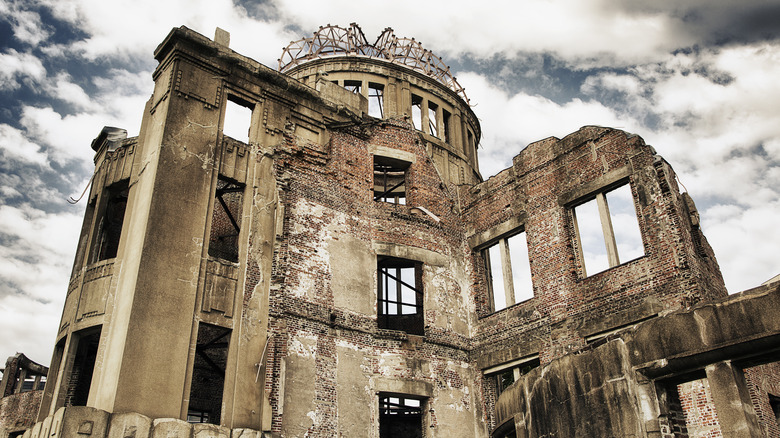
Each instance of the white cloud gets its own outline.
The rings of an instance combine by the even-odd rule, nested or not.
[[[496,86],[486,77],[473,73],[459,75],[459,82],[467,88],[472,104],[476,104],[474,110],[479,116],[483,134],[479,159],[483,177],[488,177],[509,166],[512,158],[519,153],[527,144],[552,136],[560,138],[586,125],[602,125],[632,131],[638,126],[637,122],[626,116],[621,116],[599,102],[576,99],[561,105],[543,97],[519,93],[511,96]]]
[[[369,41],[373,41],[386,26],[393,26],[397,36],[414,37],[439,55],[452,55],[466,53],[487,57],[497,54],[514,56],[522,52],[550,52],[573,62],[590,64],[596,59],[601,63],[623,65],[642,59],[658,57],[677,47],[688,45],[696,41],[685,35],[669,35],[678,22],[674,18],[652,11],[633,11],[629,14],[619,8],[599,2],[534,0],[519,2],[508,0],[494,1],[483,7],[443,0],[423,2],[409,0],[373,2],[370,10],[356,18],[355,4],[348,0],[321,1],[317,0],[304,0],[295,2],[275,1],[281,15],[287,20],[298,23],[305,29],[316,30],[318,26],[328,23],[346,26],[355,20],[362,26]]]
[[[36,12],[30,11],[24,9],[24,3],[20,1],[11,1],[7,3],[0,3],[0,13],[11,25],[15,38],[22,42],[35,46],[48,38],[51,34],[49,27],[43,24],[40,15]]]
[[[100,116],[85,114],[63,116],[49,107],[42,108],[29,106],[25,106],[22,110],[21,125],[25,128],[32,140],[47,147],[47,153],[51,160],[61,164],[67,163],[73,160],[79,160],[86,163],[91,159],[94,153],[90,148],[91,140],[96,136],[106,121]]]
[[[585,94],[593,94],[596,89],[607,89],[625,93],[635,94],[642,91],[642,86],[638,78],[628,74],[602,73],[596,75],[590,76],[586,79],[581,87],[581,91]]]
[[[7,49],[4,53],[0,53],[0,91],[7,90],[17,90],[22,84],[19,82],[26,82],[29,84],[38,84],[46,75],[46,71],[40,59],[30,53],[21,53],[13,49]]]
[[[50,88],[51,94],[68,103],[79,112],[64,115],[56,111],[51,107],[37,107],[26,105],[22,107],[20,122],[30,140],[44,146],[49,158],[57,163],[64,164],[76,159],[89,166],[94,154],[90,147],[91,142],[99,133],[103,126],[115,126],[127,129],[130,136],[137,135],[140,126],[144,105],[151,94],[153,83],[148,75],[145,87],[140,84],[140,78],[149,72],[135,74],[115,69],[107,77],[95,79],[99,92],[89,97],[78,85],[71,83],[65,75],[58,76],[56,84]],[[139,87],[146,88],[142,92]]]
[[[48,167],[47,156],[41,150],[40,146],[28,140],[24,134],[19,130],[6,124],[0,124],[0,150],[5,157],[11,159],[18,160],[26,163],[40,165],[38,166]]]
[[[777,257],[777,252],[780,247],[780,235],[777,231],[777,219],[780,215],[780,201],[776,197],[773,202],[747,209],[743,209],[733,205],[717,205],[700,213],[708,220],[702,222],[703,230],[714,250],[730,292],[736,292],[757,286],[762,282],[780,273],[780,263]]]
[[[3,334],[2,353],[8,356],[20,351],[33,360],[42,364],[49,365],[64,301],[64,288],[58,292],[58,298],[46,303],[30,300],[25,297],[17,295],[8,295],[0,298],[0,330]]]
[[[71,76],[65,72],[59,72],[53,80],[53,83],[47,83],[45,88],[51,96],[69,104],[78,110],[92,110],[96,109],[96,102],[78,85],[72,82]]]
[[[296,36],[285,31],[281,24],[263,22],[250,18],[244,9],[235,5],[229,0],[180,0],[160,2],[155,0],[125,0],[108,2],[100,0],[42,0],[58,18],[77,26],[89,35],[87,39],[71,44],[71,50],[93,60],[100,58],[119,56],[127,60],[137,57],[144,60],[149,59],[153,50],[173,27],[186,26],[212,38],[216,27],[220,27],[231,33],[231,47],[243,54],[257,59],[265,63],[271,63],[279,56],[282,47]],[[139,26],[143,26],[143,31],[139,31]]]
[[[0,297],[0,330],[4,335],[3,347],[9,355],[14,351],[23,352],[36,361],[46,364],[49,360],[61,313],[77,239],[84,207],[72,207],[74,211],[68,213],[52,214],[24,205],[16,207],[3,204],[0,208],[0,223],[4,224],[0,237],[4,243],[0,248],[0,283],[5,291]]]

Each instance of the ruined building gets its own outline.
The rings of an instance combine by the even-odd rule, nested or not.
[[[546,138],[522,149],[508,168],[483,182],[477,165],[481,127],[464,91],[443,62],[412,39],[398,38],[388,29],[372,44],[355,24],[346,28],[328,26],[284,49],[278,72],[229,49],[229,35],[218,28],[214,41],[184,27],[173,29],[156,51],[155,89],[145,108],[139,137],[127,138],[124,130],[106,127],[94,141],[95,173],[53,357],[35,426],[10,436],[174,437],[567,437],[780,436],[775,416],[780,394],[780,378],[775,371],[780,330],[778,282],[728,297],[715,257],[701,231],[695,205],[687,193],[680,193],[672,167],[637,135],[592,125],[562,138]]]

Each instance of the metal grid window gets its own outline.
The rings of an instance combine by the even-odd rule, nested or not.
[[[378,262],[378,323],[380,328],[404,331],[408,333],[420,335],[424,334],[423,315],[422,264],[414,261],[390,257],[379,257]]]
[[[384,395],[380,394],[379,400],[380,426],[380,438],[394,438],[398,437],[411,438],[422,438],[423,409],[424,400],[401,395]]]
[[[374,186],[373,188],[374,200],[396,204],[406,204],[406,172],[410,163],[403,161],[386,157],[374,156]]]
[[[238,259],[238,238],[240,233],[243,201],[244,186],[220,176],[215,193],[215,199],[212,214],[212,219],[208,252],[210,256],[236,263]]]

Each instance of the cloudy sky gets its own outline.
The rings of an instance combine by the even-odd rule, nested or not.
[[[90,142],[105,124],[126,128],[131,136],[138,134],[143,106],[152,91],[153,51],[172,27],[184,25],[212,38],[217,25],[231,32],[231,48],[274,68],[284,46],[324,25],[358,22],[371,42],[388,26],[399,36],[414,37],[451,65],[482,122],[481,165],[485,178],[508,166],[525,144],[550,136],[562,137],[584,125],[610,126],[639,134],[671,163],[700,210],[703,229],[715,250],[731,293],[753,287],[780,273],[778,218],[780,211],[780,1],[749,0],[515,0],[480,2],[394,0],[390,1],[272,0],[260,3],[225,0],[0,0],[0,360],[18,351],[48,365],[74,254],[85,202],[70,206],[65,199],[83,192],[93,168]]]

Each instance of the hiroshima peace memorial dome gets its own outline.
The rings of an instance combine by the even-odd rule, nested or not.
[[[691,197],[680,189],[672,166],[638,135],[602,126],[586,126],[562,138],[549,137],[518,148],[510,167],[485,180],[479,171],[480,119],[447,64],[412,38],[397,37],[389,27],[372,44],[356,23],[346,27],[328,25],[284,48],[276,69],[229,49],[229,33],[218,28],[213,40],[185,27],[174,28],[155,50],[154,92],[145,105],[139,136],[128,138],[126,129],[104,126],[92,143],[95,167],[80,236],[49,368],[18,354],[7,359],[0,388],[0,438],[293,437],[451,438],[566,437],[780,437],[780,317],[780,282],[729,295]]]

